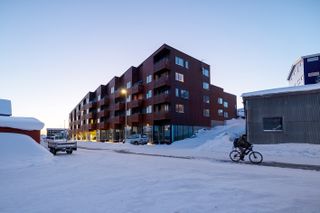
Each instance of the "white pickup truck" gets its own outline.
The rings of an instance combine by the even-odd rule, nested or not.
[[[76,151],[77,149],[77,142],[68,142],[65,140],[58,140],[54,138],[56,137],[47,137],[47,139],[48,147],[50,151],[54,156],[59,151],[64,151],[68,154],[72,154],[73,150]]]

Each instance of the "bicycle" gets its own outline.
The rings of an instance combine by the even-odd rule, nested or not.
[[[249,155],[249,159],[251,163],[256,164],[258,164],[262,162],[263,161],[263,157],[261,153],[256,151],[253,151],[253,146],[251,145],[245,152],[243,158],[248,155]],[[234,162],[239,162],[241,159],[241,152],[237,147],[233,147],[233,149],[230,153],[229,155],[230,159]]]

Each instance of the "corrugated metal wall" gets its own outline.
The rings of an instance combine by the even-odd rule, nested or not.
[[[314,93],[315,92],[307,94],[289,94],[269,96],[245,98],[247,114],[247,130],[248,138],[251,143],[263,144],[272,143],[305,143],[320,144],[320,92]],[[263,119],[268,117],[283,117],[283,131],[263,131]]]

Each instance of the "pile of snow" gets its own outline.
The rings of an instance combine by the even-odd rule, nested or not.
[[[0,116],[0,127],[5,127],[18,129],[27,130],[40,130],[44,127],[44,123],[43,123],[37,119],[30,117],[16,117]]]
[[[0,133],[0,168],[10,168],[13,166],[24,166],[33,165],[41,163],[46,162],[52,158],[52,154],[41,145],[36,142],[30,137],[26,135],[21,134],[9,133]]]

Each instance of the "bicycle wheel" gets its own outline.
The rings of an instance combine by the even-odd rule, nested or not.
[[[249,155],[249,159],[251,163],[258,164],[262,162],[263,161],[263,157],[262,154],[256,151],[252,151]]]
[[[241,156],[240,152],[236,150],[232,150],[229,155],[230,159],[234,162],[239,162]]]

